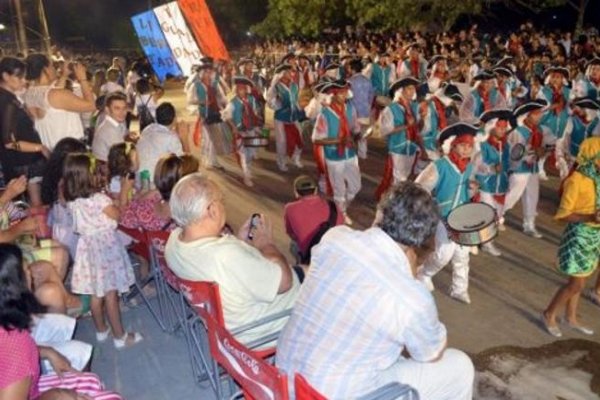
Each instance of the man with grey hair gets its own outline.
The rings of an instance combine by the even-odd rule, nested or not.
[[[222,234],[226,220],[226,215],[222,192],[214,182],[199,173],[194,173],[181,179],[174,188],[169,202],[172,216],[179,226],[171,234],[167,243],[165,254],[169,266],[178,277],[194,281],[213,281],[219,285],[226,327],[232,329],[293,307],[301,283],[273,242],[271,221],[265,215],[248,220],[239,231],[238,237]],[[288,319],[284,318],[243,333],[236,337],[245,344],[264,335],[280,330]]]
[[[425,286],[415,278],[417,268],[435,247],[435,234],[439,216],[436,204],[428,192],[415,183],[403,182],[385,194],[378,208],[378,215],[374,226],[364,231],[355,231],[344,225],[330,229],[313,251],[310,270],[289,320],[278,341],[276,363],[289,376],[300,373],[321,393],[328,398],[357,398],[390,382],[407,384],[418,390],[421,399],[454,400],[471,400],[474,375],[473,363],[463,352],[447,348],[447,334],[445,326],[439,320],[434,299]]]

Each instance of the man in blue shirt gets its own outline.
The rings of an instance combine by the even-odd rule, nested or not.
[[[363,65],[359,59],[355,59],[350,62],[350,67],[352,74],[349,80],[353,96],[350,101],[356,110],[358,121],[360,125],[361,134],[361,138],[358,142],[358,156],[363,159],[367,159],[367,140],[363,138],[366,131],[371,125],[371,108],[375,94],[373,86],[370,80],[362,74]]]

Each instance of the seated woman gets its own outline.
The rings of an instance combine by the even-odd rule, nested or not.
[[[33,315],[45,310],[26,287],[22,252],[17,246],[10,244],[0,244],[0,279],[4,285],[3,295],[0,299],[0,366],[0,399],[23,400],[34,399],[47,400],[85,398],[80,396],[84,395],[89,397],[115,400],[121,398],[118,394],[104,391],[102,384],[95,374],[72,372],[71,365],[54,350],[36,345],[29,331]],[[53,374],[40,376],[40,357],[48,359],[60,376]]]
[[[34,289],[39,301],[53,312],[64,313],[70,308],[80,308],[80,303],[78,299],[67,292],[63,284],[67,270],[69,258],[67,251],[60,243],[52,240],[45,240],[43,246],[36,245],[34,241],[27,240],[23,238],[33,238],[38,228],[39,221],[34,217],[29,217],[26,212],[16,207],[12,200],[26,189],[27,181],[23,176],[9,182],[5,190],[0,197],[0,243],[17,243],[26,255],[27,267],[31,269],[36,279],[28,284]]]
[[[174,228],[168,204],[171,192],[176,183],[183,177],[187,175],[198,171],[199,166],[199,162],[197,158],[191,155],[187,154],[180,156],[170,154],[160,159],[156,166],[154,176],[154,182],[156,189],[151,190],[132,200],[123,213],[120,222],[122,226],[132,229],[140,229],[151,231],[171,230]]]

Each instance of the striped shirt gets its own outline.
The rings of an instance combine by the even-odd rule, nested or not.
[[[444,348],[446,341],[446,328],[439,320],[433,297],[426,288],[413,277],[408,259],[398,244],[379,228],[371,228],[365,231],[355,231],[343,225],[330,230],[313,250],[309,273],[302,286],[291,317],[278,341],[277,365],[293,378],[293,373],[300,373],[320,392],[330,399],[350,398],[362,395],[382,385],[381,372],[396,364],[404,347],[414,360],[424,362],[434,360]]]

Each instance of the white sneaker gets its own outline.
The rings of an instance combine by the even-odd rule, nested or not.
[[[284,172],[288,171],[288,168],[285,162],[283,163],[279,163],[278,161],[278,167],[280,171]]]
[[[525,226],[523,230],[524,234],[525,234],[534,238],[539,239],[543,237],[543,236],[536,228],[531,226],[527,226],[526,228]]]
[[[295,166],[300,169],[304,167],[303,163],[301,161],[300,157],[294,157],[294,159],[293,161]]]
[[[502,255],[501,251],[495,246],[493,242],[489,242],[483,245],[482,246],[482,250],[487,253],[493,256],[498,257]]]
[[[451,291],[450,294],[450,296],[456,300],[466,304],[471,304],[471,300],[469,295],[468,292],[454,293],[456,292]]]
[[[549,179],[545,171],[541,170],[540,171],[538,174],[541,181],[548,181]]]
[[[506,231],[506,227],[504,223],[503,222],[498,224],[498,230],[502,232]]]
[[[475,256],[479,254],[479,247],[477,246],[471,246],[469,250],[471,255],[473,255]]]

